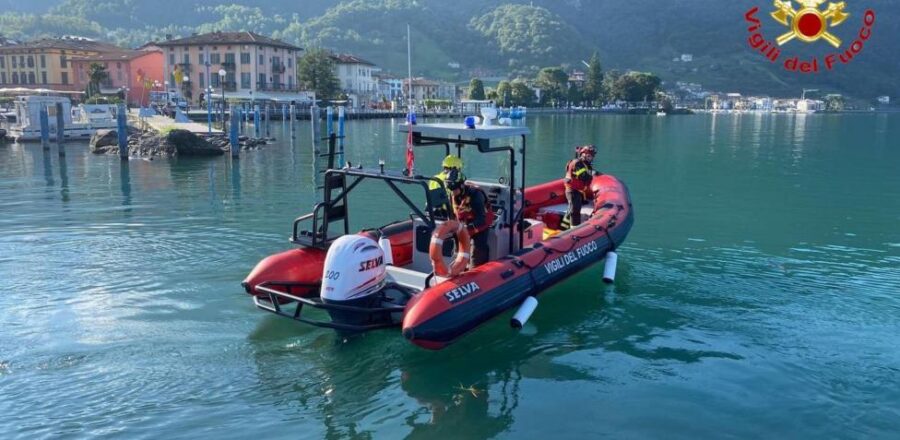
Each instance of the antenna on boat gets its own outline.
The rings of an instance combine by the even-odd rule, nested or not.
[[[407,123],[410,126],[415,124],[415,116],[412,104],[412,86],[413,88],[411,65],[411,36],[410,25],[407,23],[407,34],[408,66],[408,91],[407,100],[408,104]],[[414,161],[415,161],[413,145],[413,132],[412,127],[409,127],[407,139],[406,152],[406,172],[408,176],[414,176]]]

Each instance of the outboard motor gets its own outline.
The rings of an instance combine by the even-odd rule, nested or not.
[[[323,303],[364,308],[378,308],[381,304],[380,292],[384,286],[386,275],[383,249],[373,239],[360,235],[347,235],[339,238],[329,247],[324,264],[321,297]],[[359,325],[371,323],[371,317],[367,314],[349,311],[328,309],[333,322],[344,324]]]

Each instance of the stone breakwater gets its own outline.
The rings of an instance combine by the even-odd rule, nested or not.
[[[175,129],[162,133],[129,129],[128,145],[129,151],[129,156],[146,157],[207,156],[219,156],[231,150],[227,137],[220,135],[199,135],[186,130]],[[95,154],[118,154],[118,135],[116,130],[98,130],[90,140],[90,151]],[[239,140],[240,148],[244,150],[257,150],[273,139],[261,139],[242,136]]]

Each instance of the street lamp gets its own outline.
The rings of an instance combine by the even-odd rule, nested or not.
[[[218,70],[222,91],[222,111],[223,129],[223,133],[227,133],[227,124],[225,112],[226,108],[225,91],[225,80],[227,72],[223,69]]]
[[[190,81],[190,77],[189,76],[185,74],[182,79],[183,79],[183,83],[182,92],[184,96],[185,100],[189,107],[188,94],[188,82]]]
[[[206,72],[206,76],[205,76],[207,84],[206,93],[206,98],[208,117],[208,133],[211,134],[212,118],[212,88],[210,72],[210,64],[207,55],[205,64]]]

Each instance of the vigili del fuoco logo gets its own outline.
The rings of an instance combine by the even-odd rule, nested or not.
[[[785,70],[804,73],[816,73],[834,70],[838,65],[851,63],[863,50],[867,41],[871,38],[875,19],[875,12],[868,8],[862,15],[862,24],[847,45],[841,37],[839,30],[845,30],[846,26],[836,29],[851,17],[845,1],[828,3],[827,8],[822,5],[828,0],[798,0],[798,9],[789,1],[774,0],[774,11],[769,13],[775,24],[783,28],[783,32],[774,41],[768,40],[762,33],[763,23],[758,17],[761,8],[755,6],[745,14],[749,34],[748,41],[750,47],[774,63],[781,62]],[[828,44],[838,51],[820,57],[804,58],[799,55],[790,54],[788,50],[797,50],[798,43],[815,44]]]

